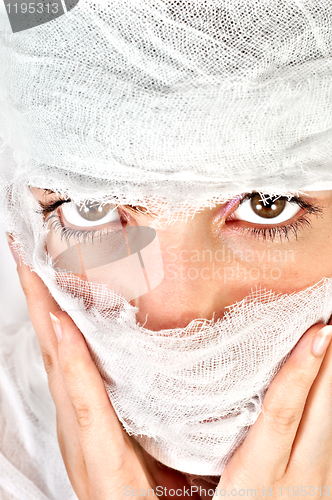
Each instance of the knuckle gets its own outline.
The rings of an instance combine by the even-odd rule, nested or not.
[[[92,413],[90,409],[83,403],[79,400],[77,399],[73,399],[73,405],[79,427],[84,430],[86,430],[90,428],[92,424]]]
[[[265,418],[271,423],[272,430],[282,435],[287,434],[294,426],[294,424],[299,423],[301,416],[299,410],[294,407],[283,407],[279,406],[278,408],[272,407],[265,407],[263,403],[263,411]]]
[[[41,352],[44,365],[47,375],[49,375],[53,373],[54,367],[54,362],[52,357],[49,352],[44,349],[41,349]]]
[[[63,374],[66,380],[71,380],[75,374],[73,367],[71,363],[65,359],[61,359],[60,362]]]
[[[80,381],[80,374],[86,372],[86,366],[82,360],[72,351],[71,352],[67,351],[66,354],[62,353],[61,358],[61,365],[64,376],[66,380],[73,384],[79,385]]]
[[[286,407],[277,409],[270,413],[270,417],[272,422],[273,430],[283,435],[287,434],[289,431],[293,429],[294,425],[298,423],[300,419],[300,415],[298,410],[294,408],[284,408]]]

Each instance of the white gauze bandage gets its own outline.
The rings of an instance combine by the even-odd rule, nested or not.
[[[173,329],[156,332],[139,327],[135,324],[134,311],[127,310],[125,316],[120,314],[111,319],[105,319],[98,312],[98,301],[88,315],[77,303],[60,292],[41,273],[59,304],[68,311],[84,334],[93,354],[93,358],[105,381],[108,394],[119,418],[127,432],[135,437],[146,451],[166,465],[184,472],[200,475],[220,475],[231,456],[244,439],[249,428],[256,420],[261,410],[261,403],[266,390],[288,354],[303,333],[313,324],[319,321],[327,322],[332,312],[332,279],[326,279],[315,286],[295,294],[276,297],[270,292],[257,292],[230,308],[222,319],[216,322],[196,320],[183,329]],[[108,305],[119,303],[119,297],[110,295],[107,299]],[[77,295],[80,284],[77,280],[73,285]],[[103,293],[100,301],[105,304],[106,297]]]
[[[79,203],[86,200],[146,206],[174,220],[251,190],[278,195],[314,190],[332,189],[331,37],[332,11],[331,1],[209,0],[204,2],[147,0],[143,2],[82,0],[70,12],[42,25],[13,34],[4,7],[0,4],[0,135],[1,201],[5,220],[27,262],[42,278],[61,307],[71,315],[87,340],[120,421],[149,453],[165,464],[191,474],[219,475],[261,410],[261,401],[272,379],[304,331],[318,320],[327,321],[332,311],[332,279],[327,279],[299,293],[277,297],[270,292],[258,291],[227,310],[223,318],[216,322],[198,319],[182,329],[151,331],[136,324],[135,309],[125,298],[102,284],[91,283],[69,274],[56,272],[44,248],[49,233],[27,186],[51,189]]]

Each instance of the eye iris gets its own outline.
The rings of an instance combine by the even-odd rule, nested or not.
[[[110,204],[103,205],[103,206],[95,202],[87,202],[84,206],[78,207],[79,206],[76,207],[79,214],[83,219],[90,221],[98,221],[105,217],[110,210],[112,208]]]
[[[254,212],[261,217],[269,219],[276,217],[282,213],[286,205],[286,200],[282,198],[277,199],[273,198],[268,199],[263,202],[260,195],[257,194],[251,198],[251,206]]]

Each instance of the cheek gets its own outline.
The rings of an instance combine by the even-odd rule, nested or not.
[[[157,288],[139,299],[139,312],[136,319],[141,323],[147,320],[146,327],[152,330],[185,327],[191,320],[199,318],[217,319],[222,317],[227,306],[231,305],[249,295],[256,286],[281,294],[299,291],[316,283],[325,277],[332,277],[332,257],[326,236],[318,238],[313,232],[311,238],[302,238],[284,243],[253,240],[231,241],[216,244],[210,241],[188,241],[169,246],[161,245],[163,258],[165,277]]]
[[[292,245],[284,245],[284,248],[277,248],[267,245],[254,249],[244,249],[232,253],[232,258],[226,266],[228,273],[233,279],[228,281],[228,290],[233,289],[233,297],[236,292],[237,300],[243,299],[242,291],[248,288],[247,285],[261,287],[272,290],[276,293],[288,293],[297,292],[316,283],[325,277],[332,277],[332,255],[326,242],[311,242],[299,241]]]

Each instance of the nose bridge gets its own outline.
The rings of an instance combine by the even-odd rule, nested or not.
[[[158,234],[163,259],[164,271],[164,280],[153,292],[140,298],[140,308],[141,312],[150,310],[148,321],[149,329],[159,329],[175,327],[184,327],[192,320],[199,317],[210,319],[217,319],[223,316],[225,307],[242,298],[239,293],[239,284],[234,279],[234,267],[242,260],[240,252],[232,252],[224,239],[213,234],[213,212],[209,210],[196,216],[187,222],[163,228]],[[240,294],[250,292],[250,286],[244,284]],[[153,314],[158,309],[158,315]]]
[[[165,263],[176,263],[180,266],[186,267],[190,267],[194,264],[197,269],[205,267],[212,267],[213,262],[222,265],[232,258],[241,259],[241,252],[234,252],[228,247],[227,240],[220,235],[216,236],[214,232],[215,218],[215,213],[211,210],[205,210],[200,213],[196,214],[194,218],[182,223],[164,228],[158,235],[160,241]],[[223,220],[220,225],[224,224]]]

